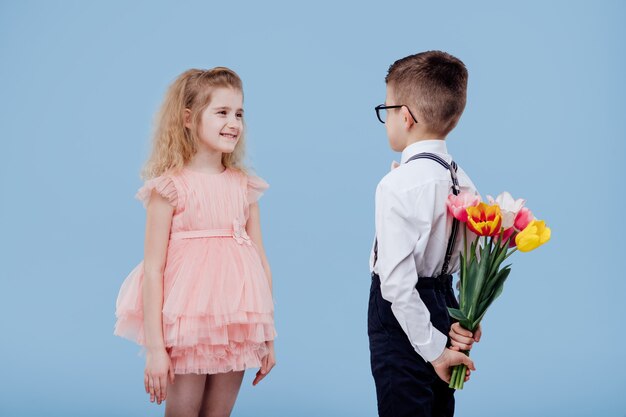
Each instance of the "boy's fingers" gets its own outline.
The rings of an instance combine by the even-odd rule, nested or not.
[[[464,355],[464,357],[462,360],[463,364],[464,364],[471,370],[475,370],[475,367],[473,361],[468,357]]]
[[[461,342],[454,340],[451,341],[453,347],[454,346],[459,348],[462,350],[470,350],[473,344],[465,342]]]
[[[476,331],[475,334],[474,340],[477,342],[479,342],[482,335],[482,331],[480,325],[479,326]]]
[[[467,345],[471,345],[475,341],[473,338],[469,337],[461,336],[457,336],[456,341]]]
[[[472,344],[475,340],[475,339],[469,336],[465,336],[457,333],[451,332],[450,335],[451,340],[459,342],[465,344]]]
[[[472,337],[472,332],[464,328],[457,322],[451,326],[452,330],[456,333],[470,338]]]

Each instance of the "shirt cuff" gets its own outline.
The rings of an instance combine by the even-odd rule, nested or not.
[[[422,357],[426,362],[431,362],[440,357],[446,347],[447,341],[447,336],[442,333],[433,326],[432,329],[432,335],[431,340],[428,344],[420,345],[417,351]]]

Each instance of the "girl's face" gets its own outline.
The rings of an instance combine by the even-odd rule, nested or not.
[[[243,131],[243,99],[242,92],[238,90],[230,88],[216,88],[211,95],[211,100],[209,104],[204,110],[201,115],[197,133],[200,141],[200,146],[211,152],[232,153]]]

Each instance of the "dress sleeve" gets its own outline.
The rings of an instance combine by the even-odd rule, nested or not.
[[[263,194],[269,187],[268,183],[259,177],[258,176],[248,175],[247,178],[247,195],[248,203],[252,204],[258,201]]]
[[[174,182],[172,178],[168,176],[159,176],[146,181],[142,187],[137,191],[136,198],[142,202],[146,209],[149,202],[152,190],[155,190],[169,202],[172,206],[177,207],[178,201],[178,193]]]

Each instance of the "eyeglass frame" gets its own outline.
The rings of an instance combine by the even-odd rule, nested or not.
[[[384,104],[381,104],[377,106],[376,105],[375,110],[376,114],[379,121],[383,124],[385,124],[385,120],[384,122],[380,115],[380,110],[384,110],[391,109],[406,107],[409,113],[413,119],[415,123],[418,123],[417,119],[415,118],[410,109],[407,105],[394,105],[388,106]]]

